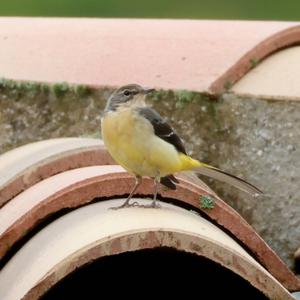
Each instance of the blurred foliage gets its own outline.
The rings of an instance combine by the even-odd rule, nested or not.
[[[224,1],[216,0],[189,0],[185,1],[179,0],[153,0],[149,1],[133,0],[25,0],[8,0],[10,1],[0,0],[0,15],[5,16],[65,16],[88,17],[110,17],[165,18],[184,18],[207,19],[241,19],[284,20],[299,20],[300,0],[290,0],[286,1],[276,0],[228,0]]]

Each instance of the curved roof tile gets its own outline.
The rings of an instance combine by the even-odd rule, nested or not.
[[[188,211],[169,204],[163,204],[161,209],[152,209],[134,208],[115,210],[107,209],[113,205],[119,205],[121,201],[111,200],[86,206],[69,213],[46,227],[30,240],[8,263],[0,273],[0,297],[7,300],[26,299],[34,300],[38,298],[57,282],[77,268],[99,257],[143,249],[167,246],[200,255],[214,261],[231,270],[250,282],[255,287],[267,295],[270,299],[285,300],[294,299],[289,293],[276,279],[254,260],[243,248],[224,232],[203,218]],[[14,286],[10,285],[13,280]]]
[[[232,91],[240,95],[255,95],[261,98],[282,100],[280,99],[293,100],[300,100],[300,87],[299,83],[300,71],[299,65],[300,57],[300,46],[294,46],[281,50],[270,56],[260,63],[237,83],[233,86]]]
[[[218,93],[223,91],[226,84],[233,83],[243,76],[252,66],[251,60],[260,60],[278,49],[300,42],[300,23],[284,22],[246,21],[219,21],[132,19],[20,18],[0,18],[1,35],[0,42],[1,56],[0,54],[1,76],[13,79],[53,82],[66,81],[72,83],[85,84],[97,86],[117,86],[133,82],[166,89],[182,89]],[[36,31],[37,26],[42,35]]]
[[[39,181],[53,175],[66,170],[92,165],[113,164],[114,162],[103,146],[103,142],[99,139],[83,138],[58,138],[56,139],[45,140],[28,144],[9,151],[0,156],[0,207],[17,194]]]
[[[48,178],[34,185],[18,195],[1,208],[0,213],[0,258],[20,239],[40,222],[55,212],[59,211],[64,208],[73,207],[77,207],[89,202],[96,198],[110,198],[119,197],[129,193],[132,187],[133,182],[133,178],[119,166],[91,166],[67,171]],[[208,195],[209,193],[201,187],[187,181],[182,180],[176,191],[160,191],[163,198],[175,199],[186,203],[201,211],[221,226],[225,228],[253,253],[260,262],[285,286],[290,290],[296,290],[300,288],[300,282],[274,252],[242,217],[228,205],[220,199],[215,196],[214,209],[209,209],[201,208],[199,199],[201,195]],[[146,178],[137,193],[140,195],[152,195],[153,191],[153,181]]]

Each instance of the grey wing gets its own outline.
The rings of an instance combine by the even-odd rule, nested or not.
[[[152,109],[147,107],[139,108],[137,112],[147,119],[153,126],[155,135],[156,135],[165,141],[171,144],[180,152],[186,154],[185,148],[180,138],[171,127],[156,111]],[[165,186],[175,191],[176,186],[179,182],[174,175],[169,175],[161,178],[160,183]]]
[[[171,144],[180,152],[186,154],[186,151],[184,146],[181,140],[174,130],[171,127],[156,111],[148,107],[137,108],[139,114],[140,114],[148,120],[152,125],[153,126],[155,135],[156,135],[165,141]]]

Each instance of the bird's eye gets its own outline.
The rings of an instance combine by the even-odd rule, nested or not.
[[[129,96],[131,94],[129,90],[126,90],[122,93],[126,96]]]

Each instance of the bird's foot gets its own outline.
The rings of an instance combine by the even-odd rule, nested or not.
[[[112,210],[116,210],[124,208],[137,207],[143,206],[141,205],[137,202],[136,201],[132,203],[126,202],[119,206],[115,207],[111,207]]]
[[[150,204],[148,205],[144,205],[141,207],[146,208],[161,208],[161,205],[157,203],[154,201]]]
[[[114,210],[118,210],[118,209],[134,207],[145,208],[161,208],[161,205],[155,202],[150,203],[152,204],[147,205],[139,204],[139,203],[135,201],[136,202],[130,203],[125,203],[119,206],[115,207],[111,207],[110,209]]]

